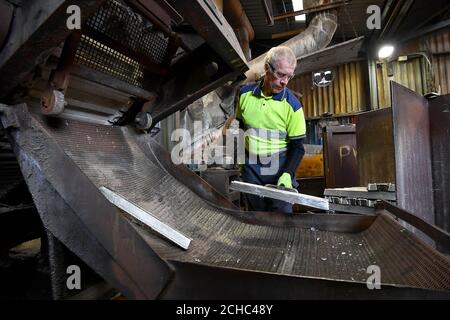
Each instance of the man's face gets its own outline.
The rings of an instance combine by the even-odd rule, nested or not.
[[[266,72],[264,83],[264,87],[269,90],[274,94],[280,93],[286,86],[293,76],[295,68],[290,64],[282,57],[277,64],[268,65],[268,68]]]

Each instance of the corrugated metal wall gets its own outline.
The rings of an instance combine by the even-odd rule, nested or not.
[[[423,49],[427,51],[431,54],[431,63],[432,61],[434,79],[436,87],[440,86],[441,94],[446,94],[450,93],[450,28],[446,28],[446,29],[431,35],[427,38],[425,42],[422,42]]]
[[[427,82],[430,77],[427,77],[429,68],[424,58],[420,57],[421,58],[413,57],[415,58],[410,58],[406,61],[392,61],[390,67],[388,63],[381,63],[377,65],[377,78],[378,104],[379,108],[390,107],[391,102],[390,97],[389,81],[392,80],[420,94],[423,94],[427,92]]]
[[[289,87],[293,90],[302,94],[301,100],[306,118],[318,117],[324,113],[339,114],[353,113],[359,111],[366,110],[368,104],[364,84],[364,72],[365,64],[362,60],[338,66],[333,68],[334,74],[334,79],[330,85],[326,87],[318,87],[313,84],[311,73],[303,74],[295,78],[289,83]]]
[[[422,95],[431,91],[437,91],[440,87],[440,93],[445,94],[450,93],[450,28],[445,29],[408,44],[403,50],[402,55],[408,55],[408,61],[393,61],[391,68],[384,62],[377,65],[377,71],[378,106],[382,108],[390,106],[389,80],[393,80]],[[430,65],[426,58],[411,50],[411,48],[418,48],[418,51],[426,55],[431,62],[432,70],[431,74]],[[390,68],[392,76],[388,76]]]

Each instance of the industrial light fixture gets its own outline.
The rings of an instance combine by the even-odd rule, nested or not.
[[[324,87],[329,85],[333,80],[334,76],[333,77],[333,72],[330,70],[325,71],[317,72],[313,73],[313,84],[319,87]]]
[[[384,59],[389,57],[393,54],[394,50],[394,46],[390,45],[384,45],[379,49],[378,53],[378,57],[381,59]]]
[[[303,4],[303,0],[292,0],[293,10],[295,11],[299,11],[304,9]],[[305,21],[306,19],[306,15],[304,14],[300,15],[295,16],[295,21]]]

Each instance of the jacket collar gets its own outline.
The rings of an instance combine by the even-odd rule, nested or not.
[[[263,83],[264,79],[260,81],[259,81],[255,87],[252,92],[253,94],[254,95],[260,97],[262,96],[262,91]],[[286,97],[287,91],[286,86],[282,91],[276,94],[271,97],[274,100],[281,101]]]

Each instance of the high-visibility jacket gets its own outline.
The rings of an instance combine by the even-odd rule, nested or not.
[[[300,102],[288,88],[284,88],[280,93],[267,97],[262,93],[262,82],[245,86],[240,89],[238,102],[236,112],[236,118],[243,122],[246,134],[245,139],[245,147],[248,152],[259,155],[269,155],[287,150],[289,140],[300,139],[306,137],[306,125],[303,110]]]

